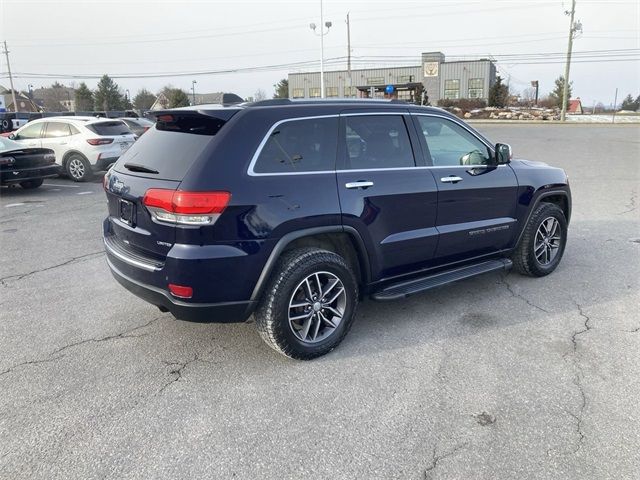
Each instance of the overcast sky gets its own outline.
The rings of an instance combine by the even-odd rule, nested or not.
[[[247,97],[262,88],[270,98],[275,83],[291,71],[319,70],[320,41],[309,28],[309,22],[320,23],[320,0],[276,1],[242,1],[52,0],[48,1],[0,0],[0,40],[7,40],[17,89],[50,85],[56,78],[24,78],[24,73],[60,75],[59,82],[70,84],[68,75],[184,73],[244,69],[249,71],[209,75],[195,74],[157,78],[116,79],[121,88],[130,90],[132,97],[141,86],[155,92],[168,83],[190,91],[192,79],[197,81],[196,92],[228,91]],[[419,65],[422,51],[442,51],[448,59],[495,55],[499,72],[517,92],[529,87],[530,80],[539,79],[541,96],[553,89],[553,80],[564,71],[564,60],[557,55],[566,52],[569,19],[563,12],[570,8],[571,1],[517,0],[406,1],[400,0],[336,1],[324,0],[325,19],[334,23],[325,40],[325,59],[345,58],[347,51],[346,15],[350,11],[352,51],[355,66],[398,65]],[[581,21],[584,33],[574,42],[574,52],[593,52],[577,55],[571,70],[574,96],[580,96],[587,106],[595,102],[612,103],[616,86],[620,96],[640,94],[640,0],[577,0],[576,19]],[[315,62],[303,67],[276,67],[262,71],[255,68],[300,62]],[[540,59],[520,55],[541,53],[557,54]],[[345,60],[326,60],[340,64],[327,68],[345,68]],[[6,74],[6,61],[0,58],[0,74]],[[92,89],[98,81],[90,78],[86,82]],[[6,75],[0,83],[8,87]],[[627,50],[615,53],[600,50]]]

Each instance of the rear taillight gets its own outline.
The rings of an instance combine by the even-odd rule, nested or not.
[[[230,192],[189,192],[176,190],[158,189],[148,189],[143,199],[143,203],[148,209],[154,220],[159,222],[186,225],[212,225],[228,205],[231,196]]]
[[[93,139],[88,139],[86,140],[89,144],[94,146],[110,144],[113,142],[113,139],[103,138],[95,138]]]
[[[0,165],[13,165],[15,162],[15,158],[11,157],[3,157],[1,158],[0,159]]]
[[[55,155],[56,154],[44,154],[44,160],[47,162],[51,163],[55,163],[56,158]]]

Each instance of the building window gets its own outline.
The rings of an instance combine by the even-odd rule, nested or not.
[[[319,98],[320,96],[320,90],[322,90],[318,87],[314,87],[309,89],[309,97],[312,98]]]
[[[366,79],[367,83],[367,85],[380,85],[384,83],[384,77],[370,77]]]
[[[293,90],[293,98],[303,98],[304,96],[304,89],[300,88],[296,88],[294,89]]]
[[[353,86],[345,86],[344,89],[344,97],[355,97],[356,95],[356,88]]]
[[[454,80],[445,80],[444,99],[456,99],[460,98],[460,82],[458,78]]]
[[[398,79],[398,83],[411,83],[413,80],[413,76],[411,75],[407,75],[403,76],[400,76]]]
[[[329,97],[337,97],[338,95],[338,88],[336,87],[327,87],[326,90],[326,96]]]
[[[484,94],[483,86],[484,82],[484,78],[469,78],[468,93],[468,98],[483,98]]]

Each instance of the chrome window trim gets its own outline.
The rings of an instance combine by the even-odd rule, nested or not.
[[[247,171],[248,175],[254,177],[284,176],[299,175],[315,175],[345,173],[357,173],[383,171],[394,171],[463,168],[465,169],[506,167],[506,164],[494,165],[453,165],[437,166],[433,165],[408,167],[381,168],[365,169],[340,169],[316,171],[298,172],[268,172],[262,173],[253,171],[259,156],[272,133],[277,127],[284,123],[303,120],[309,120],[321,118],[337,118],[347,116],[403,115],[408,116],[424,116],[435,117],[449,121],[461,127],[487,147],[495,154],[493,147],[477,135],[462,122],[452,118],[435,113],[420,113],[408,111],[383,112],[375,111],[371,111],[311,116],[286,118],[278,121],[271,126],[263,138],[252,158]]]
[[[324,115],[300,117],[295,117],[283,119],[278,121],[271,126],[263,138],[252,158],[248,168],[247,173],[250,176],[270,176],[293,175],[316,174],[334,173],[336,170],[324,171],[292,172],[255,172],[254,169],[256,163],[262,151],[274,130],[279,126],[285,123],[297,121],[318,119],[321,118],[339,118],[339,114],[331,114],[329,115]]]

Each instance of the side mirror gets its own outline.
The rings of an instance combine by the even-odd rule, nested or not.
[[[495,159],[497,164],[507,164],[511,161],[512,157],[512,150],[510,145],[506,144],[497,143],[495,146]]]
[[[13,134],[11,134],[7,137],[11,140],[15,140],[17,138],[15,134],[11,133]]]

